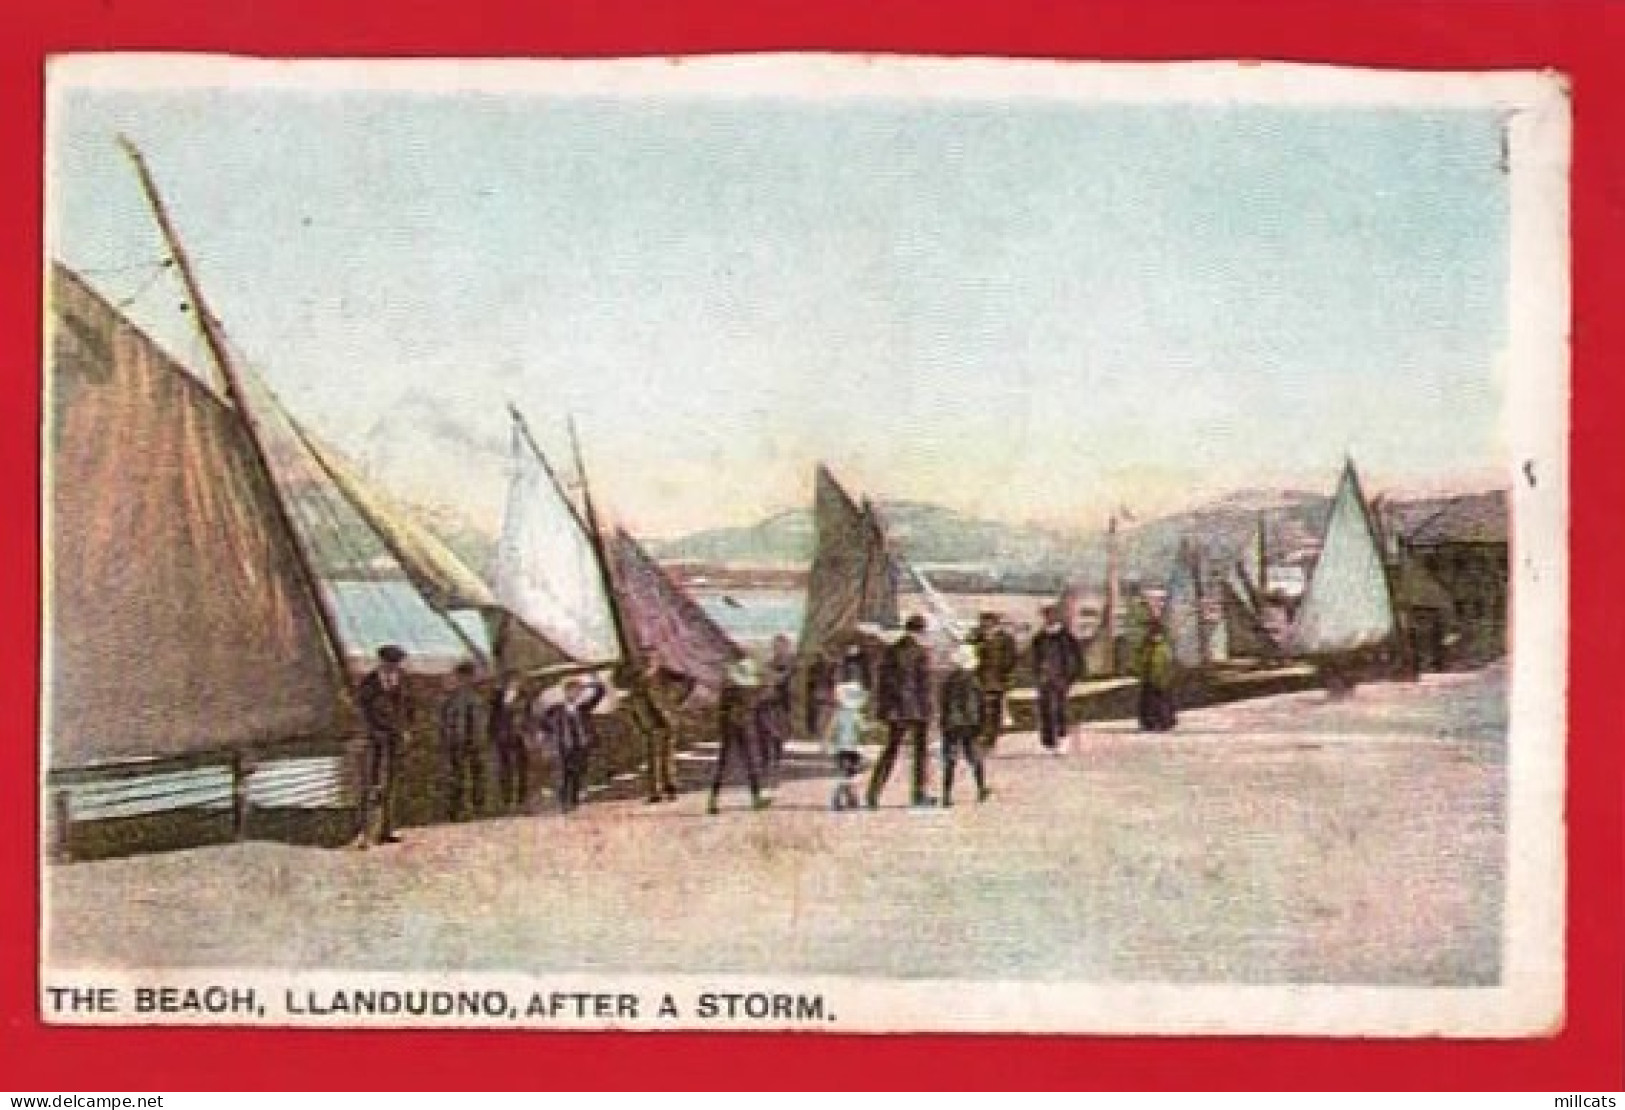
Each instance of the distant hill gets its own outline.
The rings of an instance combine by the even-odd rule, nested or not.
[[[881,503],[877,508],[897,546],[916,563],[1028,566],[1053,562],[1078,545],[1076,537],[1029,526],[1012,526],[963,514],[941,506],[919,502],[900,501]],[[661,559],[733,564],[804,565],[812,559],[814,540],[813,515],[808,508],[783,511],[753,526],[707,530],[655,544],[655,554]]]
[[[1108,545],[1104,533],[1010,525],[971,516],[941,506],[917,502],[887,502],[878,508],[899,550],[918,566],[981,570],[997,581],[1049,588],[1070,580],[1082,583],[1105,575]],[[1272,555],[1277,556],[1319,534],[1329,503],[1327,497],[1296,491],[1247,490],[1191,510],[1145,522],[1124,524],[1121,535],[1125,575],[1150,577],[1166,573],[1187,535],[1199,542],[1212,560],[1230,560],[1252,544],[1260,510],[1267,510]],[[805,565],[813,555],[813,524],[810,509],[781,512],[754,526],[707,530],[659,543],[654,552],[664,560],[743,565]]]
[[[878,508],[899,550],[914,564],[926,568],[948,588],[1057,589],[1068,581],[1090,592],[1103,581],[1109,556],[1104,531],[1070,531],[999,523],[933,504],[906,501],[882,503]],[[1156,581],[1170,574],[1183,541],[1197,543],[1211,566],[1219,569],[1253,553],[1260,519],[1264,521],[1271,563],[1313,560],[1330,506],[1330,496],[1301,490],[1245,489],[1177,513],[1120,525],[1122,572],[1126,579]],[[797,509],[778,513],[750,526],[704,530],[649,545],[661,561],[753,567],[803,568],[811,561],[814,535],[811,510]],[[456,511],[414,505],[421,518],[479,573],[488,571],[496,538]],[[1394,502],[1388,512],[1407,531],[1461,497],[1430,497]],[[1466,498],[1492,498],[1505,505],[1506,494],[1501,491]]]
[[[1174,566],[1182,543],[1188,539],[1197,544],[1207,562],[1215,568],[1228,565],[1255,552],[1259,523],[1264,523],[1268,556],[1272,562],[1286,560],[1296,552],[1316,548],[1330,508],[1330,497],[1302,491],[1275,490],[1265,491],[1249,490],[1183,511],[1131,526],[1120,533],[1124,577],[1152,580],[1167,576]],[[1103,539],[1093,545],[1073,572],[1098,580],[1106,568],[1106,546]]]

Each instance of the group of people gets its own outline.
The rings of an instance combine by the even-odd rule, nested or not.
[[[940,801],[929,793],[929,734],[934,721],[940,738],[941,805],[952,806],[956,772],[961,761],[970,769],[979,802],[991,796],[984,759],[997,743],[1005,716],[1005,699],[1013,680],[1017,661],[1016,641],[997,613],[983,613],[977,629],[953,651],[949,671],[939,679],[926,638],[929,626],[919,615],[908,618],[900,638],[876,654],[857,644],[847,646],[836,668],[813,667],[810,721],[835,759],[836,784],[830,801],[833,809],[875,808],[906,746],[912,761],[911,806],[931,806]],[[874,719],[885,728],[885,740],[860,801],[858,783],[863,766],[861,750],[866,714],[872,709]]]
[[[521,812],[530,794],[530,749],[539,743],[554,754],[557,770],[555,793],[563,810],[579,807],[585,787],[589,753],[598,742],[594,714],[608,689],[597,677],[571,676],[536,693],[518,671],[505,671],[490,692],[482,688],[475,665],[466,661],[455,666],[438,708],[438,732],[446,764],[447,816],[455,822],[478,814],[486,808],[486,747],[495,754],[498,801],[505,812]],[[396,843],[395,796],[400,760],[417,711],[404,669],[406,652],[397,645],[386,645],[377,651],[378,665],[359,683],[357,702],[367,736],[356,846]]]
[[[974,631],[955,647],[945,671],[934,661],[924,617],[911,616],[895,642],[853,642],[809,668],[806,726],[834,759],[833,810],[876,808],[905,748],[912,761],[910,804],[916,806],[952,805],[959,764],[969,769],[978,802],[991,797],[985,759],[998,743],[1020,654],[1015,637],[998,613],[983,612]],[[573,675],[536,690],[525,676],[510,669],[487,691],[473,662],[457,665],[438,707],[438,730],[447,767],[447,810],[453,821],[485,810],[487,748],[495,755],[500,807],[505,812],[520,812],[529,799],[531,750],[549,752],[555,767],[554,797],[566,813],[581,805],[591,753],[599,742],[594,716],[609,690],[596,675]],[[717,752],[706,809],[715,814],[730,771],[742,767],[753,808],[770,806],[792,727],[797,660],[788,637],[780,635],[764,663],[745,655],[727,666],[715,706]],[[361,683],[357,699],[368,735],[358,843],[393,843],[395,775],[413,712],[401,647],[381,647],[377,666]],[[645,646],[637,671],[621,675],[629,726],[641,737],[647,802],[654,805],[678,797],[675,752],[699,682]],[[1070,688],[1084,675],[1084,649],[1055,606],[1048,606],[1029,648],[1036,690],[1039,740],[1043,750],[1058,754],[1070,733]],[[1135,660],[1141,683],[1140,726],[1164,731],[1174,726],[1174,661],[1161,626],[1153,622]],[[884,743],[859,796],[863,746],[870,719],[884,729]],[[929,792],[929,738],[934,724],[940,740],[941,798]]]

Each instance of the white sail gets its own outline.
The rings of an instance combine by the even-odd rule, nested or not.
[[[1396,629],[1393,600],[1379,546],[1352,462],[1345,468],[1329,517],[1320,555],[1306,590],[1290,639],[1294,654],[1313,655],[1350,651],[1378,644],[1394,636]]]
[[[607,662],[619,659],[617,640],[602,573],[593,546],[574,512],[552,480],[516,421],[512,430],[510,484],[492,577],[492,588],[499,604],[578,662]]]

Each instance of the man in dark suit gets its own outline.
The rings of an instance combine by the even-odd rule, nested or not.
[[[913,762],[911,805],[925,807],[934,803],[927,793],[928,758],[927,733],[932,713],[932,683],[929,650],[922,641],[927,626],[923,617],[914,614],[906,622],[903,637],[889,647],[882,658],[877,686],[876,707],[878,717],[888,723],[888,738],[870,779],[867,794],[868,807],[875,809],[906,737],[911,746]]]
[[[515,669],[506,670],[498,687],[492,694],[487,727],[488,737],[495,751],[498,771],[498,788],[501,805],[507,812],[515,812],[523,808],[528,796],[528,754],[525,734],[526,718],[530,707],[523,679]]]
[[[989,611],[981,613],[978,627],[966,641],[977,650],[977,682],[983,694],[984,704],[981,720],[981,743],[984,751],[993,751],[1002,728],[1007,693],[1012,683],[1017,662],[1018,650],[1014,636],[1005,628],[998,613]]]
[[[759,718],[758,706],[762,693],[760,672],[754,660],[747,656],[728,666],[717,706],[719,747],[706,811],[713,815],[719,813],[719,798],[730,764],[743,760],[753,808],[765,808],[771,801],[762,791],[757,762],[760,743],[757,733]]]
[[[1079,640],[1063,625],[1057,606],[1046,606],[1042,611],[1044,626],[1034,637],[1031,646],[1038,697],[1040,740],[1044,749],[1055,754],[1060,754],[1060,742],[1069,732],[1068,710],[1070,688],[1081,676],[1083,668],[1083,654]]]
[[[393,813],[396,776],[406,732],[410,726],[413,709],[403,669],[406,652],[390,643],[378,649],[379,665],[363,679],[358,689],[357,701],[367,732],[364,780],[362,786],[357,847],[366,848],[371,838],[377,844],[397,843],[400,839],[393,829]],[[376,834],[371,828],[375,811],[379,815]]]
[[[466,816],[479,816],[484,809],[485,771],[479,736],[480,723],[486,712],[480,692],[475,686],[476,668],[472,662],[464,661],[455,666],[451,687],[440,707],[440,731],[450,772],[448,815],[451,821],[463,820]],[[465,801],[472,804],[465,809]]]

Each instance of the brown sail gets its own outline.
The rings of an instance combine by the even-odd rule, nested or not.
[[[340,708],[342,672],[323,627],[319,604],[300,572],[298,551],[254,462],[240,417],[70,270],[54,263],[49,285],[49,461],[44,493],[47,579],[45,715],[50,765],[64,767],[222,749],[317,733],[331,727]]]
[[[873,513],[865,511],[845,492],[827,468],[818,466],[815,480],[815,551],[808,582],[806,607],[798,653],[804,663],[833,648],[841,640],[853,634],[860,622],[892,627],[898,623],[897,568],[886,546],[884,533]]]
[[[694,678],[702,689],[713,692],[721,689],[725,667],[743,657],[743,650],[729,637],[690,595],[683,591],[630,534],[618,528],[610,550],[616,596],[640,649],[653,648],[663,664]]]

